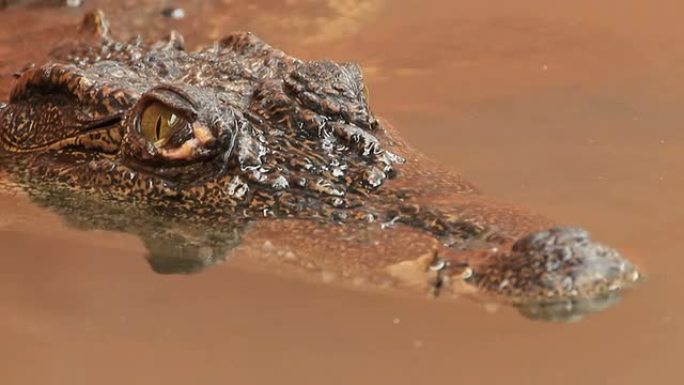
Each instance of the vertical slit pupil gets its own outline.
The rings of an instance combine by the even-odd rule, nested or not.
[[[156,122],[155,128],[156,140],[159,140],[161,131],[162,119],[161,115],[159,115]]]

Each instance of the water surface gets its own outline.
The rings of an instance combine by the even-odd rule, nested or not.
[[[173,28],[183,32],[190,48],[234,30],[250,30],[290,54],[307,59],[329,59],[358,62],[363,66],[375,113],[391,121],[414,147],[477,184],[489,195],[534,209],[564,224],[582,224],[598,239],[621,249],[646,272],[647,280],[615,307],[570,325],[528,321],[511,309],[485,306],[464,300],[437,300],[334,286],[329,276],[304,280],[268,270],[268,266],[233,259],[196,276],[154,275],[145,260],[146,249],[134,235],[73,229],[58,216],[34,205],[22,194],[0,194],[0,243],[3,266],[0,276],[0,379],[7,384],[208,384],[239,383],[406,384],[436,382],[469,383],[573,384],[578,383],[617,384],[680,383],[679,362],[684,350],[680,242],[684,237],[682,98],[684,94],[684,34],[680,2],[633,0],[554,2],[528,0],[477,5],[470,1],[294,1],[177,1],[188,17],[175,21],[158,16],[166,1],[112,2],[93,0],[85,8],[103,7],[111,17],[113,31],[123,38],[139,32],[156,37]],[[84,10],[31,7],[0,11],[0,95],[6,100],[12,72],[28,61],[39,60],[80,18]]]

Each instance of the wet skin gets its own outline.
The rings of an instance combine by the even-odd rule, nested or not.
[[[442,244],[428,267],[437,272],[436,287],[451,282],[443,277],[458,277],[481,294],[534,309],[532,316],[549,318],[568,311],[567,304],[578,311],[610,299],[639,279],[636,269],[617,251],[592,241],[584,229],[554,227],[544,218],[486,200],[472,185],[439,169],[403,143],[390,126],[372,115],[359,66],[326,61],[304,62],[273,48],[249,33],[235,33],[199,51],[185,52],[182,37],[174,32],[167,39],[147,44],[138,39],[123,43],[112,38],[102,13],[89,13],[81,26],[81,40],[56,48],[47,64],[27,68],[18,76],[8,103],[0,108],[0,152],[4,169],[24,184],[34,200],[55,208],[81,225],[139,233],[150,250],[152,267],[161,272],[199,270],[240,242],[237,233],[251,222],[275,218],[304,219],[327,225],[356,228],[406,226],[431,234]]]

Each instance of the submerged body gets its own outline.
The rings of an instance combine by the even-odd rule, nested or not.
[[[442,171],[401,142],[389,126],[372,115],[360,70],[355,64],[301,61],[273,48],[248,33],[236,33],[202,50],[186,52],[180,35],[172,33],[167,40],[145,45],[140,39],[122,43],[111,38],[101,13],[92,13],[83,21],[81,41],[58,48],[49,62],[20,73],[7,105],[0,108],[0,148],[7,171],[30,187],[32,196],[91,226],[136,232],[153,217],[155,231],[141,234],[151,252],[154,268],[165,272],[164,257],[182,250],[178,259],[208,247],[218,254],[240,242],[233,232],[251,222],[272,218],[293,218],[352,228],[407,226],[426,232],[439,241],[441,247],[424,268],[436,272],[435,288],[460,277],[479,292],[517,304],[553,304],[604,298],[632,285],[638,276],[637,270],[616,251],[592,241],[584,230],[573,228],[550,228],[550,222],[527,212],[489,201],[461,178]],[[98,209],[98,202],[122,202],[130,209],[119,223],[110,220],[120,209]],[[397,260],[380,267],[396,278]],[[85,202],[92,202],[93,209],[79,213]]]

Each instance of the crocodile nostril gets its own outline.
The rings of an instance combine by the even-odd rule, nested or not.
[[[596,297],[628,288],[638,279],[638,270],[616,250],[592,241],[587,232],[580,228],[560,227],[537,232],[524,237],[515,242],[510,252],[491,255],[475,268],[475,284],[485,291],[516,303],[526,303],[539,302],[550,303],[573,299],[583,299]]]

